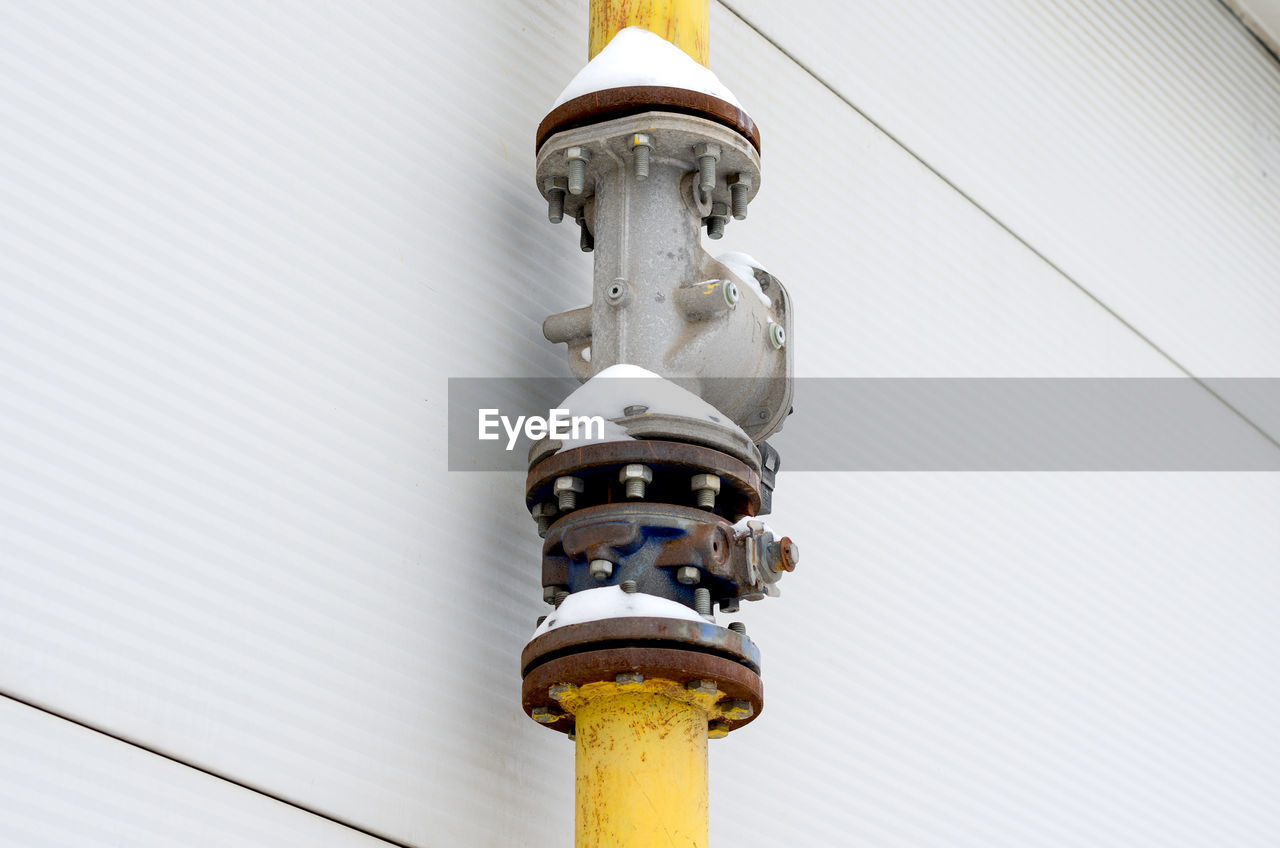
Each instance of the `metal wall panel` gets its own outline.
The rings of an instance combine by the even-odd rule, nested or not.
[[[728,0],[735,10],[968,196],[1196,376],[1280,376],[1280,79],[1280,66],[1223,4],[1211,0],[1053,0],[1037,3],[997,0],[952,4],[918,0],[878,0],[849,4]],[[1257,397],[1233,397],[1280,438],[1280,415]],[[841,149],[825,149],[823,155],[843,160]]]
[[[540,338],[543,316],[586,302],[590,267],[570,227],[550,227],[531,183],[533,127],[586,56],[585,3],[492,3],[228,6],[105,4],[0,7],[0,397],[0,690],[408,845],[567,845],[571,831],[571,748],[519,713],[516,657],[539,612],[536,540],[516,475],[446,472],[446,377],[566,374],[561,354]],[[1120,750],[1161,769],[1158,782],[1087,820],[1040,833],[1040,844],[1119,844],[1136,832],[1177,845],[1221,811],[1236,815],[1233,845],[1269,844],[1279,831],[1255,794],[1275,782],[1272,668],[1276,593],[1275,476],[784,475],[775,523],[806,546],[783,600],[749,608],[746,618],[764,648],[771,701],[761,720],[712,751],[716,845],[829,842],[1020,845],[1064,791],[1077,804],[1120,796],[1139,776],[1125,764],[1091,767],[1080,751]],[[1162,376],[1177,367],[738,19],[714,8],[712,62],[764,128],[766,185],[747,222],[733,223],[722,247],[753,252],[793,287],[799,372],[825,376]],[[1137,683],[1158,667],[1157,692],[1190,703],[1160,711]],[[1237,792],[1200,783],[1221,777],[1228,764],[1255,779]],[[1078,721],[1045,710],[1055,703],[1096,710]],[[1069,770],[1060,781],[1041,773],[1037,753]],[[1150,715],[1157,735],[1134,736],[1133,722]],[[838,151],[839,179],[814,151]],[[1183,615],[1214,639],[1190,641]]]
[[[110,845],[138,847],[247,848],[302,844],[319,848],[376,848],[390,844],[12,700],[0,696],[0,843],[23,848]]]

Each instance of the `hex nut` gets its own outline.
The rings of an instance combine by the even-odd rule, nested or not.
[[[688,682],[685,687],[690,691],[707,695],[717,695],[719,691],[715,681],[704,679],[699,679]]]
[[[578,688],[577,684],[569,683],[558,683],[549,687],[548,694],[551,698],[558,701],[562,700],[565,695],[575,692]]]
[[[603,582],[611,577],[613,572],[614,564],[607,560],[599,559],[589,561],[589,572],[592,578],[599,582]]]
[[[677,569],[676,578],[679,583],[686,585],[695,585],[701,581],[701,572],[699,568],[695,566],[682,566]]]
[[[544,724],[551,724],[563,718],[563,713],[548,707],[534,707],[532,711],[532,717],[534,721]]]
[[[616,676],[615,681],[619,688],[623,689],[632,690],[642,687],[645,679],[643,674],[638,672],[629,672],[627,673],[621,673]]]
[[[560,511],[571,511],[577,507],[577,494],[584,492],[584,483],[581,478],[569,476],[555,478],[553,485],[553,492],[557,497]]]
[[[708,738],[713,739],[718,739],[723,738],[729,734],[729,727],[726,722],[719,720],[714,720],[709,722],[708,727]]]
[[[696,491],[708,489],[718,494],[721,490],[721,481],[719,476],[712,474],[702,473],[693,476],[691,482],[691,490]]]
[[[740,721],[748,718],[752,716],[754,711],[752,706],[747,700],[724,700],[718,704],[717,709],[721,716],[730,721]]]

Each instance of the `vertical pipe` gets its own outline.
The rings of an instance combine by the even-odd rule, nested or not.
[[[700,706],[653,692],[617,692],[593,696],[575,710],[576,754],[576,848],[705,848],[709,845],[707,756],[708,714]]]
[[[709,0],[590,0],[589,37],[589,58],[594,58],[608,43],[619,30],[629,26],[637,26],[652,31],[678,47],[700,64],[709,66]]]

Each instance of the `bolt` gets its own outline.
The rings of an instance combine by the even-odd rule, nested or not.
[[[726,302],[731,307],[736,305],[740,298],[740,292],[735,282],[727,280],[723,282],[723,291]]]
[[[745,635],[747,630],[745,623],[739,621],[735,621],[728,624],[729,629],[740,634]],[[723,603],[721,606],[722,610],[724,609]]]
[[[567,186],[569,193],[576,196],[582,194],[585,187],[585,168],[591,154],[584,147],[569,147],[565,154],[568,162],[568,175]]]
[[[742,220],[747,217],[748,197],[753,184],[751,175],[743,173],[737,173],[728,178],[728,184],[731,196],[732,214],[735,219]]]
[[[637,592],[638,588],[637,582],[633,580],[625,580],[621,582],[620,586],[623,592],[627,594],[634,594]]]
[[[784,537],[771,546],[776,562],[775,571],[783,571],[790,572],[794,571],[799,559],[798,545],[788,537]]]
[[[754,712],[752,705],[747,700],[727,700],[721,702],[718,706],[718,710],[725,719],[732,721],[739,721],[751,717]]]
[[[580,248],[582,252],[592,252],[594,249],[594,239],[586,223],[585,218],[580,218],[576,220],[580,227]]]
[[[699,171],[699,187],[704,193],[712,191],[716,184],[716,169],[721,153],[719,145],[711,143],[705,143],[694,146],[694,152],[698,159]]]
[[[685,585],[693,585],[701,581],[701,571],[695,566],[681,566],[677,571],[676,577],[678,582]]]
[[[625,494],[628,499],[643,500],[645,496],[646,487],[648,483],[652,482],[653,476],[652,471],[649,467],[642,464],[630,464],[623,467],[619,474],[619,479],[625,486]]]
[[[615,679],[616,683],[620,688],[627,689],[635,689],[642,686],[645,679],[643,674],[638,672],[631,672],[627,673],[621,673],[617,675]]]
[[[719,691],[715,682],[707,679],[697,679],[686,684],[686,689],[700,694],[713,695],[717,695]]]
[[[728,220],[728,208],[725,203],[717,202],[712,203],[711,214],[705,219],[708,237],[714,240],[717,240],[723,237],[726,224]]]
[[[546,177],[544,181],[544,188],[548,201],[548,218],[551,223],[559,223],[563,220],[564,202],[564,196],[567,191],[567,180],[562,177]]]
[[[576,733],[571,731],[567,735],[567,739],[570,741],[576,741]]]
[[[532,511],[532,515],[537,525],[539,537],[545,538],[553,518],[557,512],[557,508],[555,503],[551,501],[544,501],[535,505]]]
[[[720,608],[722,612],[729,613],[736,613],[739,609],[739,602],[738,598],[733,598],[729,599],[723,599],[720,603]]]
[[[555,597],[559,588],[555,586],[543,586],[543,599],[545,603],[551,604],[555,604]]]
[[[613,563],[607,560],[600,559],[590,560],[589,571],[592,578],[599,582],[605,581],[612,575],[613,569]]]
[[[694,606],[695,612],[704,617],[711,617],[711,603],[710,590],[703,587],[699,587],[694,590]]]
[[[558,701],[562,700],[565,695],[574,692],[578,689],[578,685],[571,683],[558,683],[549,687],[548,694],[551,698]]]
[[[769,327],[769,338],[772,345],[775,349],[781,349],[785,345],[786,339],[785,329],[780,325],[776,323],[770,322]]]
[[[639,182],[647,179],[649,172],[649,158],[651,146],[651,138],[646,134],[638,133],[633,135],[632,142],[633,159],[635,179]]]
[[[696,497],[697,507],[709,510],[714,509],[716,497],[721,489],[721,481],[718,475],[704,473],[692,476],[691,488]]]
[[[721,720],[714,720],[709,722],[708,727],[708,737],[711,739],[718,739],[723,738],[728,735],[729,727],[727,723]]]
[[[571,511],[577,507],[577,494],[584,492],[584,484],[581,478],[569,476],[555,478],[553,485],[553,492],[558,498],[559,510],[563,512]]]
[[[570,592],[563,590],[556,590],[553,601],[555,607],[559,608],[564,601],[570,594]]]
[[[536,722],[544,724],[551,724],[563,718],[563,713],[548,707],[535,707],[532,711],[532,717]]]
[[[623,284],[623,281],[619,280],[610,285],[606,292],[606,296],[609,301],[615,305],[621,302],[626,293],[626,289]]]
[[[537,617],[536,622],[536,626],[539,627],[543,624],[547,617],[547,615],[542,615]]]

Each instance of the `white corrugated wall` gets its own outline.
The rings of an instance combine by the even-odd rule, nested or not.
[[[563,355],[540,337],[543,316],[587,302],[591,267],[570,226],[551,227],[532,183],[534,127],[586,54],[585,2],[0,3],[0,797],[0,844],[545,846],[571,843],[571,747],[519,712],[517,656],[541,610],[536,539],[515,475],[446,471],[445,406],[447,377],[565,375]],[[751,606],[744,616],[764,654],[769,703],[759,721],[711,749],[714,846],[1272,846],[1280,842],[1280,479],[1274,474],[782,474],[771,523],[799,540],[806,556],[779,600]],[[1280,65],[1214,0],[789,3],[712,3],[712,65],[763,127],[765,189],[722,244],[753,253],[788,283],[796,304],[795,360],[801,376],[1280,376]],[[1242,437],[1275,445],[1280,423],[1257,397],[1228,399],[1267,434],[1242,425]]]

